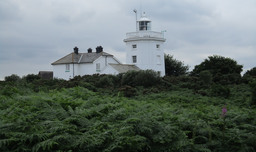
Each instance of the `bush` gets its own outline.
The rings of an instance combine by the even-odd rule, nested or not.
[[[250,85],[252,94],[251,103],[252,105],[256,105],[256,80],[255,80],[251,82]]]
[[[256,79],[256,67],[255,67],[251,69],[246,71],[246,72],[243,76],[243,82],[248,83],[254,79]]]
[[[6,96],[10,97],[15,94],[19,93],[19,91],[16,87],[7,85],[1,90],[1,94]]]
[[[256,77],[256,67],[255,67],[251,69],[246,71],[247,72],[243,75],[246,76],[248,76],[246,75]]]
[[[165,59],[165,68],[166,76],[177,76],[184,75],[188,73],[189,67],[188,65],[184,65],[184,63],[175,59],[174,59],[172,55],[166,55],[166,53],[164,57]]]
[[[33,74],[29,74],[22,79],[25,79],[26,81],[27,82],[29,83],[34,81],[37,80],[38,80],[41,78],[37,75]]]
[[[217,96],[227,98],[230,96],[230,90],[227,86],[223,86],[218,84],[216,84],[212,86],[211,89],[211,95],[213,96]]]
[[[118,90],[124,95],[122,96],[128,97],[132,97],[137,95],[137,91],[136,88],[134,88],[130,86],[125,85],[125,86],[122,87]]]
[[[201,81],[206,85],[210,85],[212,82],[212,73],[211,75],[210,71],[206,70],[201,72],[200,71],[199,76]]]
[[[10,75],[12,76],[6,76],[5,79],[6,82],[16,82],[21,79],[18,75],[14,74]]]
[[[199,74],[203,71],[207,70],[211,73],[213,77],[213,81],[216,83],[227,84],[235,84],[239,83],[241,79],[241,75],[240,74],[242,71],[243,66],[238,64],[237,63],[235,60],[229,58],[221,57],[223,56],[213,55],[215,56],[211,56],[207,57],[210,59],[206,59],[200,64],[195,66],[195,67],[191,73],[191,75],[195,76],[199,76]]]
[[[157,72],[156,72],[152,70],[143,70],[139,71],[130,71],[124,74],[122,78],[122,85],[127,85],[135,87],[136,86],[150,87],[155,85],[159,85],[161,83],[161,79]]]
[[[96,84],[96,86],[102,88],[113,87],[114,85],[113,80],[111,76],[112,75],[104,75],[103,77],[99,78],[99,80]]]

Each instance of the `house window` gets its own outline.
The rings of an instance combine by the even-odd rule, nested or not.
[[[156,44],[156,48],[159,49],[160,47],[160,45],[158,44]]]
[[[70,72],[70,64],[66,64],[66,68],[65,72]]]
[[[96,72],[100,72],[100,63],[96,63]]]
[[[133,49],[137,48],[137,46],[138,45],[134,44],[132,46]]]
[[[132,56],[132,61],[133,63],[137,63],[137,56]]]

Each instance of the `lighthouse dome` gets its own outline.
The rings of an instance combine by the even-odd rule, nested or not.
[[[141,17],[138,21],[150,21],[150,22],[152,21],[148,18],[147,17],[145,13],[146,12],[144,12]]]

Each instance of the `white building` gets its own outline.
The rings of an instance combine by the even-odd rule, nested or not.
[[[151,31],[151,22],[144,13],[140,19],[136,21],[136,32],[127,33],[124,41],[127,47],[126,64],[121,64],[113,55],[103,52],[103,48],[100,46],[96,48],[96,52],[92,52],[92,49],[88,49],[88,53],[78,53],[78,48],[76,47],[74,48],[74,52],[52,63],[53,67],[53,78],[59,78],[65,79],[67,80],[79,75],[81,76],[85,75],[100,74],[111,74],[115,75],[120,73],[124,73],[130,70],[134,70],[136,71],[141,70],[145,70],[149,69],[158,72],[161,76],[165,76],[165,71],[163,45],[165,41],[163,34],[164,33]]]
[[[158,72],[161,76],[165,76],[165,66],[164,57],[163,44],[165,41],[164,37],[162,32],[159,32],[151,31],[151,20],[146,17],[145,12],[140,19],[136,21],[136,32],[127,33],[126,35],[126,39],[123,40],[126,44],[127,48],[126,63],[135,65],[141,69],[144,70],[150,69]]]
[[[62,58],[52,63],[53,69],[53,76],[54,78],[58,78],[68,80],[75,77],[76,76],[80,75],[81,76],[85,75],[100,74],[111,74],[115,75],[120,73],[124,73],[130,70],[134,70],[136,71],[140,70],[139,68],[134,65],[121,64],[114,56],[105,52],[103,52],[103,48],[101,46],[96,48],[96,52],[92,52],[92,49],[88,49],[88,53],[79,53],[77,47],[74,48],[74,52],[69,54]]]

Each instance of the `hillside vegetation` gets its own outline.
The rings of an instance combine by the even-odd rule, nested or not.
[[[78,77],[69,81],[55,79],[51,80],[43,80],[35,75],[29,75],[21,79],[14,75],[7,77],[5,81],[0,83],[0,151],[15,151],[19,152],[28,151],[51,151],[96,152],[103,151],[116,152],[125,151],[129,152],[150,151],[156,152],[179,151],[195,152],[206,151],[241,151],[252,152],[256,151],[256,130],[255,81],[251,78],[238,84],[230,84],[208,83],[207,73],[197,77],[190,76],[168,77],[161,78],[155,73],[151,71],[132,72],[115,76],[107,75],[98,75]],[[221,113],[224,105],[227,109],[227,113]]]
[[[144,71],[132,71],[114,76],[110,75],[93,75],[79,76],[67,81],[58,79],[44,80],[36,75],[30,74],[22,78],[16,75],[7,76],[4,81],[0,82],[0,151],[7,152],[39,152],[43,151],[72,152],[150,152],[204,152],[219,151],[224,152],[229,151],[256,152],[256,67],[250,69],[241,77],[242,66],[232,59],[214,55],[206,59],[189,73],[188,66],[169,55],[165,55],[166,77],[160,78],[156,72],[148,70]]]

